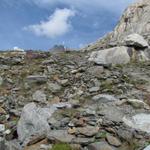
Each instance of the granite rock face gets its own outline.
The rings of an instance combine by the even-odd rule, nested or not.
[[[150,16],[150,1],[148,0],[138,0],[137,2],[129,6],[124,12],[119,22],[113,31],[97,41],[96,43],[93,43],[89,45],[85,48],[83,50],[91,51],[92,50],[98,50],[106,48],[113,47],[117,45],[121,45],[123,39],[127,36],[135,33],[140,35],[144,37],[148,42],[150,45],[150,22],[149,24]]]

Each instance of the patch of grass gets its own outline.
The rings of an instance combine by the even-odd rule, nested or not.
[[[49,150],[73,150],[69,144],[64,143],[61,143],[53,145],[52,149]]]
[[[101,84],[101,88],[104,89],[112,90],[113,88],[113,83],[108,81],[106,81]]]

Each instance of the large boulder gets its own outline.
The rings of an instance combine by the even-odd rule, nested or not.
[[[119,47],[116,47],[104,50],[92,52],[90,56],[89,61],[92,61],[96,63],[97,64],[103,65],[114,64],[125,64],[129,62],[130,62],[130,57],[128,51],[129,49],[127,47],[123,46]]]
[[[49,116],[50,118],[52,113],[51,113],[48,108],[40,108],[35,105],[35,103],[28,103],[23,109],[20,120],[19,121],[17,127],[17,131],[19,138],[20,141],[23,142],[24,142],[30,138],[30,136],[38,134],[43,134],[49,131],[50,129],[50,127],[47,120],[48,120]]]
[[[131,34],[127,36],[124,40],[125,45],[128,46],[132,46],[138,48],[147,48],[149,46],[148,43],[141,35],[134,33],[135,34]]]
[[[142,150],[150,150],[150,145],[147,146],[147,147]]]
[[[50,129],[50,126],[48,120],[57,109],[70,108],[71,108],[71,105],[68,103],[63,102],[61,103],[55,104],[48,106],[45,108],[38,107],[35,103],[30,103],[25,106],[22,111],[20,120],[19,121],[17,126],[17,130],[19,141],[23,143],[23,145],[26,145],[30,140],[31,136],[42,135],[46,135]]]
[[[145,132],[150,133],[150,114],[141,113],[139,114],[135,114],[137,115],[130,117],[132,118],[124,117],[123,118],[123,122],[130,127],[131,127],[137,130]]]

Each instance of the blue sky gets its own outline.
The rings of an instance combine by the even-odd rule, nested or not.
[[[83,46],[96,40],[113,29],[117,23],[123,11],[128,5],[135,0],[91,0],[93,1],[87,0],[0,0],[0,49],[10,49],[16,46],[25,49],[41,49],[45,50],[50,49],[53,45],[58,44],[63,44],[68,47],[75,48],[83,47]]]

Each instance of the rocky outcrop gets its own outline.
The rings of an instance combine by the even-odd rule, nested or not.
[[[117,45],[121,45],[122,42],[125,37],[131,34],[137,33],[138,34],[144,37],[148,42],[150,44],[150,5],[150,1],[148,0],[138,0],[138,1],[127,8],[123,14],[119,22],[113,31],[102,38],[95,43],[91,44],[87,47],[82,50],[86,50],[89,51],[94,50],[98,50],[116,46]]]
[[[122,46],[118,47],[115,47],[107,49],[96,51],[95,51],[91,53],[89,58],[88,60],[100,65],[104,65],[117,64],[126,64],[132,61],[136,61],[140,62],[141,61],[145,61],[149,60],[149,56],[148,55],[145,51],[137,50],[135,48],[129,47]],[[136,44],[136,46],[138,42],[134,43],[131,44]]]
[[[125,37],[124,41],[123,41],[126,46],[131,46],[139,49],[143,49],[148,47],[149,46],[147,41],[141,36],[138,34],[134,34],[136,33],[132,34],[131,34],[126,37]]]
[[[97,64],[103,65],[116,64],[125,64],[129,62],[130,61],[130,57],[128,52],[128,48],[126,47],[115,47],[113,48],[112,48],[104,50],[93,52],[92,52],[90,56],[89,61],[92,61],[96,63]]]

